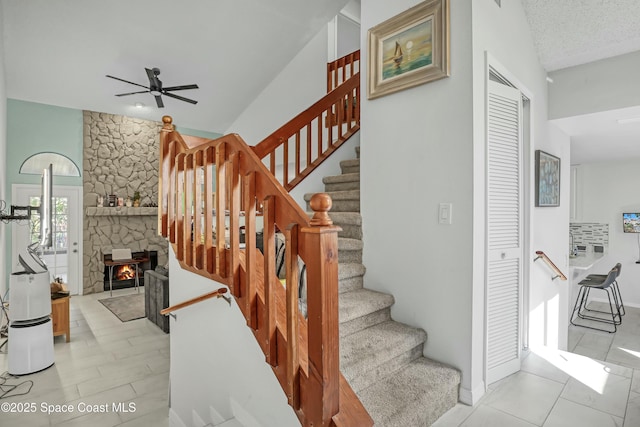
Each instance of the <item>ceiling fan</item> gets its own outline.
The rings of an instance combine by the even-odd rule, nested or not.
[[[161,97],[163,95],[193,104],[197,104],[197,101],[176,95],[170,92],[175,91],[193,89],[198,89],[198,85],[194,84],[168,87],[163,88],[162,82],[158,77],[160,70],[159,68],[145,68],[149,81],[149,86],[146,86],[109,75],[105,76],[110,78],[144,88],[147,90],[127,93],[117,94],[114,96],[126,96],[135,94],[146,93],[152,94],[155,98],[158,108],[163,108],[164,104]]]

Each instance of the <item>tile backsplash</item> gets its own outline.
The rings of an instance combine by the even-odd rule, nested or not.
[[[609,245],[609,224],[597,223],[570,223],[570,232],[573,236],[574,245],[602,245],[606,247]]]

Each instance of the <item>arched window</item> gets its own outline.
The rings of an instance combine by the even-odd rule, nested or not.
[[[78,177],[81,175],[78,167],[71,159],[61,154],[50,152],[43,152],[41,153],[35,154],[26,159],[21,166],[19,172],[21,174],[32,174],[41,175],[43,170],[48,167],[49,164],[53,164],[53,175],[58,176],[67,176]]]

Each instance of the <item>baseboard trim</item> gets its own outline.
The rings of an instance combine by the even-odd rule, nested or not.
[[[474,390],[470,390],[466,388],[460,387],[459,398],[460,402],[467,405],[473,406],[484,396],[486,388],[483,380]]]

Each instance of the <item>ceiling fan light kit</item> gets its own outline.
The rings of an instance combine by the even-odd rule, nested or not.
[[[144,93],[149,93],[155,97],[158,108],[163,108],[164,104],[162,99],[162,95],[193,104],[197,104],[197,101],[174,94],[173,91],[187,90],[194,89],[198,89],[197,84],[193,84],[168,87],[163,87],[162,82],[158,77],[160,70],[159,68],[145,68],[147,76],[149,80],[149,86],[147,86],[109,75],[106,75],[106,77],[144,88],[146,90],[124,93],[114,95],[118,97]]]

